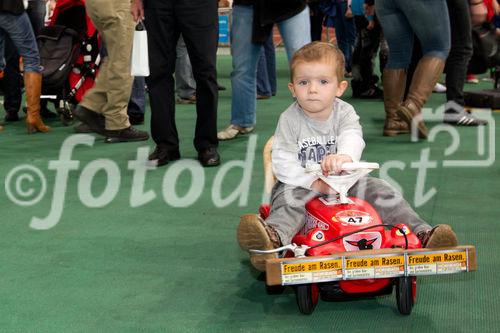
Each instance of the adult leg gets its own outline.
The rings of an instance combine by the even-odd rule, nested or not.
[[[449,55],[446,61],[446,92],[447,102],[444,119],[444,122],[455,125],[474,126],[483,125],[487,123],[486,121],[477,119],[469,115],[464,109],[465,104],[463,90],[465,82],[468,64],[473,52],[472,44],[471,25],[471,20],[469,12],[469,4],[468,0],[447,0],[450,21],[451,39],[451,47]]]
[[[276,62],[275,49],[272,32],[268,39],[264,45],[264,51],[266,60],[267,72],[272,96],[276,95],[277,90],[276,71]]]
[[[231,84],[232,88],[231,105],[231,124],[243,129],[248,128],[253,129],[256,123],[256,72],[258,57],[262,46],[252,43],[253,6],[234,5],[233,10],[233,17],[231,33],[231,40],[232,62],[233,70],[231,74]],[[224,140],[220,132],[218,137]]]
[[[428,131],[422,117],[421,110],[427,100],[444,69],[445,61],[448,55],[450,47],[450,26],[447,6],[445,0],[434,1],[430,2],[409,1],[398,1],[400,10],[405,14],[412,29],[420,41],[422,46],[423,56],[418,64],[411,82],[410,88],[406,99],[398,109],[398,113],[402,119],[406,121],[409,126],[416,122],[419,137],[423,138],[427,137]]]
[[[217,114],[218,92],[216,64],[216,55],[218,44],[218,18],[217,3],[214,1],[203,1],[199,3],[184,0],[175,2],[176,19],[185,42],[192,65],[194,78],[196,82],[196,104],[197,116],[194,141],[194,146],[199,153],[218,146],[217,131]]]
[[[196,100],[194,98],[196,91],[196,83],[193,76],[193,72],[191,64],[184,40],[181,34],[179,38],[176,48],[176,59],[175,72],[176,92],[180,99],[184,99],[194,104]]]
[[[5,61],[4,77],[2,81],[4,96],[4,108],[6,112],[5,121],[18,121],[19,119],[18,113],[21,106],[22,96],[22,91],[21,87],[22,83],[19,68],[19,56],[15,46],[7,34],[4,39],[5,51],[4,55]]]
[[[49,131],[49,127],[44,124],[40,116],[40,105],[41,83],[42,79],[40,61],[38,49],[33,31],[27,13],[19,15],[2,14],[6,20],[2,21],[2,28],[7,32],[15,46],[19,55],[23,57],[24,65],[24,81],[26,93],[27,111],[26,121],[28,133],[32,133],[36,131],[43,132]]]
[[[352,55],[356,38],[356,29],[353,17],[348,19],[345,15],[347,8],[347,1],[343,1],[338,4],[337,16],[335,18],[335,27],[337,42],[339,47],[343,53],[345,58],[345,68],[347,73],[351,72],[352,60]]]
[[[105,91],[105,103],[102,105],[98,105],[100,101],[94,104],[90,99],[92,95],[92,88],[84,98],[83,105],[89,104],[89,109],[103,114],[105,118],[105,126],[108,131],[118,131],[131,127],[127,115],[127,108],[130,97],[133,82],[133,78],[130,74],[130,56],[132,48],[132,42],[134,27],[134,23],[130,14],[130,3],[126,1],[116,0],[109,1],[95,0],[87,0],[86,5],[87,11],[103,39],[108,53],[108,60],[104,69],[106,81],[102,79],[96,81],[96,92],[100,92]]]
[[[389,56],[388,61],[383,71],[384,105],[386,116],[383,134],[387,136],[394,136],[400,134],[409,132],[409,128],[407,124],[401,120],[397,113],[397,109],[403,100],[404,89],[406,82],[406,69],[410,62],[413,43],[413,33],[406,17],[402,14],[391,0],[377,0],[376,5],[377,14],[389,47]]]
[[[152,137],[157,145],[165,147],[165,149],[178,155],[179,147],[179,142],[175,119],[174,79],[173,76],[175,68],[175,52],[176,42],[179,37],[179,32],[175,24],[175,16],[173,3],[169,1],[151,0],[145,3],[145,23],[148,33],[150,76],[146,78],[149,92],[149,98],[152,112],[151,117],[151,131]]]
[[[130,99],[128,105],[127,111],[131,124],[134,125],[142,124],[144,122],[145,106],[146,101],[145,96],[145,81],[144,77],[138,76],[134,78]]]
[[[272,96],[267,68],[267,64],[265,52],[264,47],[262,47],[259,57],[257,68],[256,77],[257,95],[257,99],[261,99],[268,98]]]
[[[363,83],[364,85],[361,69],[361,62],[360,62],[362,42],[362,33],[366,26],[366,19],[364,16],[360,16],[356,15],[354,19],[356,26],[356,30],[357,36],[353,54],[352,63],[352,75],[351,86],[354,98],[359,97],[364,90]]]
[[[44,20],[46,13],[46,5],[45,7],[46,2],[43,0],[33,0],[28,2],[28,7],[26,11],[30,19],[35,36],[37,37],[41,30],[44,26]]]
[[[311,35],[303,32],[310,31],[310,27],[309,8],[306,6],[304,10],[296,15],[288,19],[278,23],[278,27],[283,39],[285,47],[287,53],[288,61],[290,61],[294,53],[303,46],[311,42],[310,36]]]

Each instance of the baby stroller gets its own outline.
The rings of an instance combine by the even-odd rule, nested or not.
[[[101,60],[100,49],[101,44],[99,34],[86,13],[84,0],[58,0],[49,25],[43,28],[37,39],[43,71],[42,94],[42,101],[49,100],[53,101],[63,124],[67,127],[73,120],[72,107],[80,102],[85,92],[93,86]]]

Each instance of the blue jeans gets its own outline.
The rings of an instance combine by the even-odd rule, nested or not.
[[[177,95],[181,98],[188,99],[196,94],[196,83],[193,76],[192,68],[190,60],[184,40],[181,34],[177,43],[176,48],[175,80],[176,87],[176,91]]]
[[[138,77],[134,77],[134,79],[130,99],[128,105],[127,112],[128,114],[143,115],[145,114],[145,106],[146,102],[145,89],[145,78],[137,76]]]
[[[436,57],[446,60],[450,49],[450,23],[448,13],[447,5],[445,0],[420,0],[416,1],[400,0],[376,0],[376,10],[378,18],[383,28],[384,34],[389,46],[389,59],[387,64],[387,68],[394,69],[407,68],[411,61],[413,42],[413,33],[417,36],[421,43],[424,57]]]
[[[265,96],[274,96],[277,90],[276,77],[276,68],[275,49],[273,41],[273,34],[271,33],[267,41],[263,45],[261,53],[259,59],[257,69],[257,94]]]
[[[334,20],[335,31],[337,42],[339,49],[343,52],[345,59],[345,68],[347,72],[351,72],[352,68],[352,58],[354,50],[356,39],[356,28],[355,23],[353,18],[348,18],[344,15],[347,9],[347,1],[343,1],[337,4],[338,8],[337,15]]]
[[[256,78],[257,64],[261,50],[262,45],[252,43],[253,6],[235,5],[233,11],[231,37],[231,45],[233,70],[231,74],[232,95],[231,116],[231,124],[243,127],[250,127],[255,125],[256,121]],[[294,52],[304,45],[310,42],[310,30],[309,11],[307,6],[303,11],[295,16],[277,24],[284,42],[288,58],[290,60]]]
[[[25,11],[22,15],[15,15],[4,12],[0,12],[0,50],[1,54],[0,69],[4,70],[5,64],[3,58],[5,37],[8,35],[18,51],[19,55],[23,57],[24,71],[27,72],[41,72],[39,53],[32,27],[28,16]]]

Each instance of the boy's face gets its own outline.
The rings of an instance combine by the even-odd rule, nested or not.
[[[346,89],[348,84],[346,80],[338,82],[334,65],[326,62],[298,62],[295,67],[293,82],[289,83],[288,86],[292,94],[296,99],[306,114],[313,119],[322,120],[327,120],[333,109],[333,104],[336,97],[340,97]]]

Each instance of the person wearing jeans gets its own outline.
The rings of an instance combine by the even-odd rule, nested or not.
[[[253,131],[256,121],[256,73],[258,60],[261,52],[262,44],[252,42],[253,35],[254,7],[253,1],[236,0],[233,5],[231,39],[231,46],[233,70],[231,74],[232,95],[231,114],[231,123],[228,127],[217,134],[219,140],[230,140],[241,134],[245,134]],[[305,3],[299,7],[301,11],[283,21],[276,22],[282,36],[289,61],[297,49],[310,42],[310,25],[309,10]]]
[[[428,131],[422,117],[421,110],[428,98],[443,71],[450,48],[450,26],[446,0],[422,1],[392,0],[377,0],[375,4],[377,16],[382,26],[384,34],[389,46],[389,59],[383,74],[384,101],[386,116],[383,134],[387,136],[393,136],[404,133],[408,133],[414,122],[420,138],[427,138]],[[411,60],[414,33],[418,37],[422,46],[423,56],[418,63],[412,79],[408,94],[403,102],[403,97],[406,80],[406,72]],[[367,10],[369,16],[373,8],[369,6]]]
[[[351,73],[352,69],[352,60],[356,39],[356,28],[353,16],[349,5],[347,0],[337,1],[337,9],[336,16],[334,19],[335,34],[336,36],[338,46],[344,54],[346,67],[345,69],[347,74]]]
[[[38,132],[49,132],[49,127],[44,124],[40,116],[40,103],[41,85],[42,79],[39,53],[34,34],[29,18],[23,6],[23,2],[21,0],[0,3],[0,50],[4,49],[3,45],[7,35],[15,46],[19,55],[23,57],[24,71],[24,81],[26,93],[27,113],[26,122],[28,133]],[[2,61],[0,70],[4,69],[5,64]]]
[[[182,34],[179,38],[176,48],[175,82],[176,84],[176,92],[178,96],[177,103],[182,104],[196,104],[196,83],[193,76],[192,68],[187,49]]]
[[[6,36],[5,41],[5,62],[6,60],[4,75],[2,82],[4,93],[4,108],[6,112],[5,119],[8,122],[19,121],[19,117],[18,113],[20,109],[22,101],[22,79],[19,67],[19,56],[16,47],[10,38]],[[44,0],[30,0],[26,9],[35,37],[39,34],[44,25],[44,20],[46,9],[45,5],[46,1]],[[47,110],[42,100],[41,115],[45,118],[54,118],[56,115]]]
[[[275,49],[273,41],[273,34],[271,33],[267,41],[263,44],[261,54],[260,53],[257,69],[257,99],[263,99],[268,98],[275,95],[277,90],[276,75],[276,68]]]

